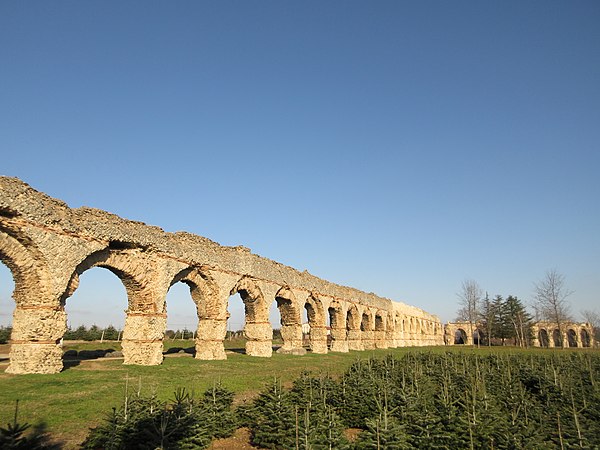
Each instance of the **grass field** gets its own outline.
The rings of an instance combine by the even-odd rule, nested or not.
[[[16,400],[19,400],[19,421],[33,424],[44,423],[51,434],[64,443],[66,448],[75,448],[85,437],[89,428],[100,422],[113,407],[121,404],[126,392],[156,393],[160,399],[171,399],[176,388],[181,387],[201,393],[217,381],[237,393],[236,402],[243,402],[255,395],[263,386],[275,377],[288,384],[304,370],[327,373],[333,376],[341,375],[355,360],[392,354],[399,355],[409,352],[422,351],[443,352],[447,350],[479,353],[500,352],[599,351],[595,350],[558,350],[538,349],[524,350],[509,348],[432,347],[428,348],[405,348],[319,355],[309,353],[303,356],[282,355],[274,353],[272,358],[261,358],[249,357],[236,351],[229,351],[227,361],[200,361],[185,353],[175,353],[168,355],[161,366],[124,366],[121,359],[94,359],[71,362],[63,372],[53,375],[11,375],[0,372],[0,424],[4,425],[13,420]],[[117,343],[65,343],[65,350],[119,349]],[[185,348],[193,347],[193,341],[167,341],[166,348],[176,347]],[[243,341],[227,342],[228,348],[243,349]]]

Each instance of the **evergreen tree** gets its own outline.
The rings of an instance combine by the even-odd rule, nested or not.
[[[526,309],[522,302],[515,296],[509,295],[506,300],[506,307],[507,315],[510,320],[510,331],[509,336],[514,339],[514,344],[521,347],[528,347],[532,334],[531,328],[533,319]]]
[[[411,445],[407,442],[407,438],[404,426],[402,426],[398,419],[392,415],[387,409],[383,409],[377,418],[370,418],[366,420],[366,429],[360,433],[359,438],[355,445],[355,449],[395,450],[410,449]]]
[[[492,307],[494,311],[494,333],[495,337],[501,340],[501,344],[505,346],[505,340],[509,338],[512,328],[510,320],[506,306],[506,303],[501,295],[496,295],[492,303]]]
[[[269,449],[295,448],[299,438],[299,423],[301,419],[299,409],[292,404],[290,393],[282,389],[280,380],[276,380],[263,391],[259,395],[247,413],[246,420],[251,430],[251,440],[254,445]]]
[[[485,335],[483,341],[489,346],[491,347],[492,339],[496,337],[496,307],[494,303],[489,298],[486,291],[486,295],[482,302],[481,307],[481,320],[483,328],[485,331]]]

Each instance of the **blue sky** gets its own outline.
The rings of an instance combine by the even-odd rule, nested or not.
[[[448,321],[456,316],[457,294],[464,279],[474,279],[491,294],[514,295],[531,302],[534,283],[552,268],[566,276],[573,312],[600,307],[600,124],[600,3],[594,1],[420,2],[268,2],[0,2],[0,174],[15,176],[74,207],[93,206],[173,231],[186,230],[228,245],[246,245],[254,252],[321,277],[421,307]],[[121,321],[126,303],[118,279],[96,268],[82,276],[82,286],[68,304],[70,323]],[[184,289],[175,286],[167,301],[172,323],[188,322],[191,301]],[[7,322],[13,310],[9,269],[0,267],[0,320]],[[99,303],[115,300],[113,319]]]

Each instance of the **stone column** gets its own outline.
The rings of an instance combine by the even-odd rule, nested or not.
[[[346,338],[346,328],[331,328],[330,332],[331,332],[332,341],[331,352],[349,352],[349,344]]]
[[[283,340],[283,344],[281,348],[282,352],[280,353],[290,352],[294,350],[298,350],[303,348],[302,341],[302,328],[301,324],[293,324],[289,325],[281,325],[281,333]]]
[[[387,342],[387,347],[390,348],[395,348],[397,347],[396,343],[395,334],[395,329],[389,327],[389,322],[388,324],[388,328],[385,332],[385,338]]]
[[[196,342],[195,346],[196,350],[195,358],[202,360],[223,360],[227,359],[223,343],[226,333],[227,319],[215,319],[201,318],[199,320],[196,338]]]
[[[388,343],[386,339],[386,334],[385,330],[376,330],[374,333],[374,342],[375,348],[384,349],[388,348],[389,347]]]
[[[255,322],[253,323],[246,323],[244,329],[244,333],[247,339],[246,346],[246,354],[250,356],[265,357],[272,357],[272,337],[273,331],[270,322]]]
[[[15,374],[27,374],[32,373],[47,374],[60,372],[63,368],[61,340],[66,330],[66,314],[63,308],[58,308],[47,306],[17,306],[13,315],[13,328],[11,337],[10,362],[5,372]]]
[[[328,352],[327,343],[327,331],[325,326],[316,326],[311,323],[310,334],[310,348],[313,353],[320,354],[325,354]]]
[[[361,332],[361,340],[363,345],[363,349],[366,350],[374,349],[376,348],[375,343],[375,334],[374,330],[365,330]]]
[[[163,343],[164,331],[166,328],[166,313],[149,313],[134,311],[128,311],[127,313],[123,335],[122,348],[124,359],[124,364],[147,365],[158,365],[162,363],[163,359]]]
[[[358,329],[351,329],[347,331],[347,338],[348,346],[349,350],[361,351],[364,350],[361,337],[362,332]]]

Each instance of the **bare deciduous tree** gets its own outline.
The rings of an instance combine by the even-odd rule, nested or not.
[[[457,320],[464,321],[470,323],[470,333],[472,334],[475,329],[475,325],[480,316],[480,304],[483,292],[477,282],[473,280],[464,280],[461,286],[461,290],[457,295],[461,306],[458,312]]]
[[[556,324],[561,336],[561,346],[564,346],[563,337],[564,333],[565,323],[573,320],[570,311],[570,307],[566,299],[574,292],[565,287],[564,276],[554,269],[546,272],[545,276],[540,282],[535,284],[535,308],[536,312],[542,319]]]

